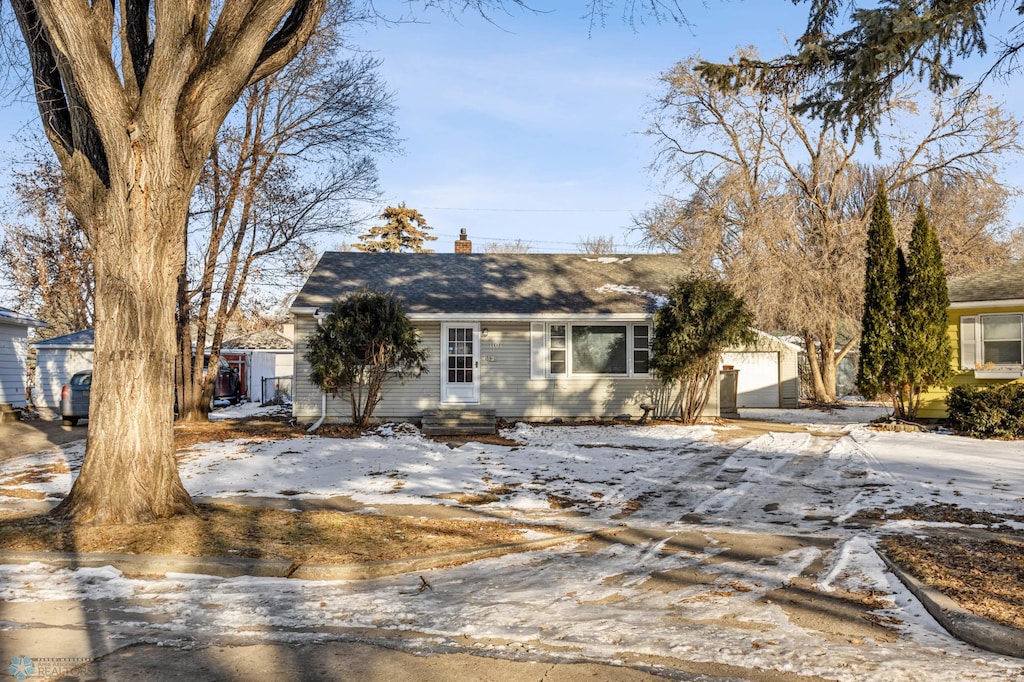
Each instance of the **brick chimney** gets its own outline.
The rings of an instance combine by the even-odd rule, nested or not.
[[[472,253],[472,242],[467,237],[467,232],[466,228],[462,228],[461,230],[459,239],[454,243],[454,252],[457,254],[468,254]]]

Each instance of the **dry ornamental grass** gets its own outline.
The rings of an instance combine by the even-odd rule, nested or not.
[[[347,513],[332,511],[299,512],[233,505],[200,505],[197,516],[176,518],[144,524],[99,526],[77,525],[40,515],[8,515],[0,521],[0,549],[6,550],[236,557],[309,563],[347,564],[390,560],[522,541],[526,525],[487,521],[432,519]],[[542,528],[545,533],[558,534],[550,528]]]

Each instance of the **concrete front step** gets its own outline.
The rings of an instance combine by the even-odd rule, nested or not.
[[[449,409],[425,410],[422,414],[422,432],[426,435],[467,435],[494,434],[496,430],[496,413],[494,409],[449,408]]]

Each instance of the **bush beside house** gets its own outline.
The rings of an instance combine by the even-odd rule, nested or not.
[[[1010,383],[999,386],[980,388],[967,385],[956,386],[951,390],[947,399],[950,426],[966,435],[982,438],[1024,438],[1024,383]]]

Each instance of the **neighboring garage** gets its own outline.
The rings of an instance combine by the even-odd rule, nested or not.
[[[799,406],[799,390],[798,367],[799,347],[763,332],[758,332],[759,338],[754,350],[724,352],[722,358],[722,368],[738,370],[737,381],[736,408],[794,408]]]
[[[92,368],[94,355],[94,334],[92,329],[85,330],[36,342],[32,344],[37,350],[34,397],[35,407],[59,412],[59,406],[61,390],[75,372]]]

